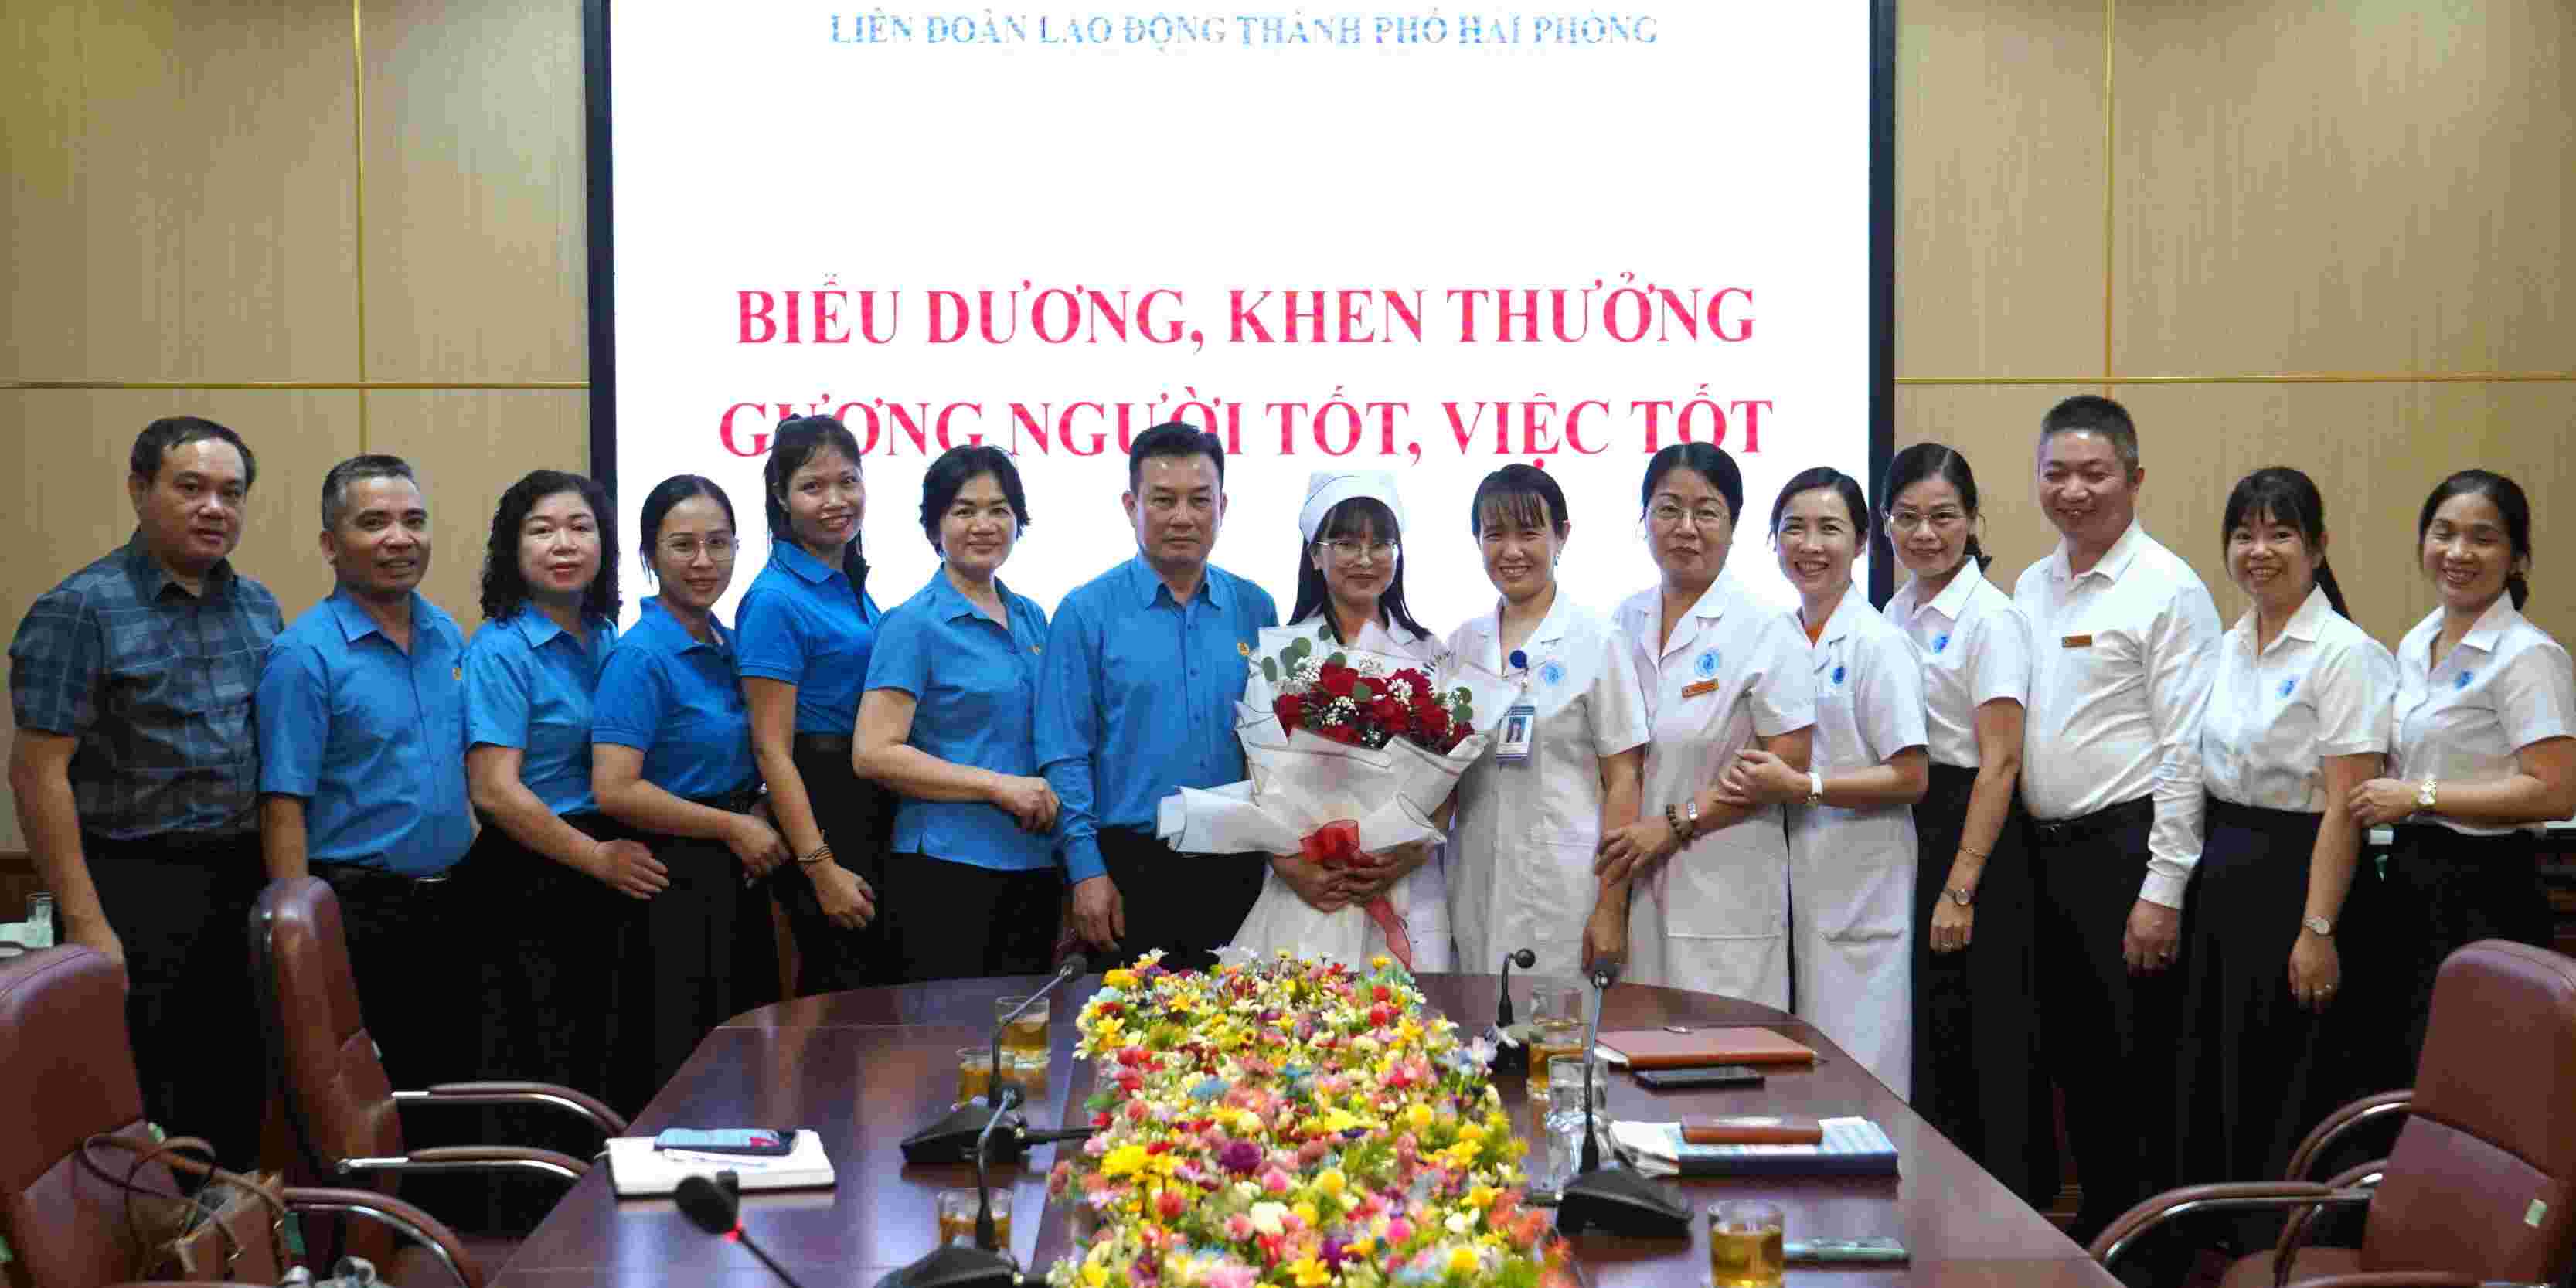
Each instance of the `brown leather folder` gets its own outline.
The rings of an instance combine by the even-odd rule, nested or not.
[[[1715,1027],[1679,1033],[1658,1029],[1604,1031],[1599,1044],[1625,1055],[1633,1069],[1661,1069],[1732,1065],[1771,1066],[1813,1064],[1815,1051],[1774,1031],[1756,1027]]]
[[[1770,1117],[1683,1118],[1681,1125],[1684,1142],[1691,1144],[1726,1145],[1820,1145],[1823,1139],[1822,1127],[1813,1120]]]

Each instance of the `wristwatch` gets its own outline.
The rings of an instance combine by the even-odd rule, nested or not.
[[[2326,918],[2319,916],[2305,916],[2301,922],[2303,928],[2321,937],[2331,937],[2333,930],[2333,923]]]
[[[2416,799],[2417,808],[2421,811],[2432,811],[2436,808],[2437,778],[2429,772],[2421,782]]]
[[[1962,887],[1952,886],[1944,888],[1943,894],[1954,904],[1964,907],[1971,905],[1974,897],[1974,891]]]
[[[1807,776],[1809,781],[1810,791],[1803,804],[1811,807],[1821,805],[1824,791],[1823,780],[1820,772],[1810,771]]]

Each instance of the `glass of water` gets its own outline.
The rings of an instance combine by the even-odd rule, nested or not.
[[[1532,1158],[1540,1160],[1531,1168],[1530,1187],[1542,1190],[1558,1190],[1577,1173],[1580,1165],[1585,1132],[1601,1129],[1600,1113],[1606,1105],[1606,1072],[1599,1061],[1567,1056],[1547,1065],[1546,1110],[1542,1125],[1542,1148],[1533,1152]],[[1587,1107],[1584,1094],[1586,1064],[1592,1068],[1592,1097]]]

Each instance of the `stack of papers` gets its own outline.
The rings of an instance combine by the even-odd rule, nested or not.
[[[1683,1139],[1681,1124],[1615,1121],[1610,1129],[1615,1146],[1639,1171],[1651,1176],[1844,1175],[1895,1175],[1899,1169],[1896,1147],[1877,1124],[1861,1116],[1818,1119],[1824,1140],[1814,1145],[1690,1144]]]
[[[739,1156],[655,1148],[655,1137],[610,1138],[607,1142],[612,1184],[620,1197],[672,1194],[687,1175],[713,1176],[720,1171],[733,1171],[743,1192],[833,1186],[837,1178],[815,1130],[797,1130],[790,1153],[774,1157]]]

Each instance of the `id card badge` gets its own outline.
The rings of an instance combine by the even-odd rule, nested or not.
[[[1495,750],[1496,762],[1506,765],[1518,765],[1528,762],[1535,735],[1536,713],[1534,705],[1524,701],[1509,707],[1500,725]]]

